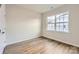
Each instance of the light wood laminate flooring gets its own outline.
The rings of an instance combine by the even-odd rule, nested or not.
[[[21,42],[10,45],[7,46],[4,51],[4,54],[78,54],[79,52],[79,48],[66,44],[55,41],[50,39],[44,38],[37,38],[29,40],[28,40]]]

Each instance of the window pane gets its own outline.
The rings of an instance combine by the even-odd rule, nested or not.
[[[55,28],[54,24],[48,24],[48,30],[55,30]]]
[[[56,15],[56,22],[59,22],[60,19],[59,18],[60,15]]]
[[[61,23],[60,24],[60,31],[63,31],[63,25],[65,24]]]
[[[59,27],[61,25],[58,23],[56,23],[56,27]]]
[[[51,23],[52,19],[48,19],[48,22]]]
[[[48,24],[51,24],[52,23],[50,18],[48,21]]]
[[[51,24],[48,24],[48,30],[51,30]]]
[[[55,23],[55,16],[52,16],[48,17],[48,22],[51,23]]]
[[[52,17],[51,16],[47,18],[48,22],[50,23],[52,21]]]
[[[60,31],[59,26],[60,28],[60,24],[58,24],[60,23],[56,24],[56,31]]]
[[[55,16],[52,16],[52,21],[50,22],[55,23]]]
[[[52,16],[49,16],[48,19],[52,19]]]
[[[60,19],[56,19],[56,22],[60,22]]]
[[[68,32],[68,23],[64,23],[64,32]]]
[[[68,15],[64,15],[64,22],[68,22],[69,20],[69,16]]]
[[[60,22],[63,22],[63,16],[60,16]]]
[[[51,24],[51,27],[54,27],[55,25],[56,24]]]
[[[52,30],[55,30],[55,24],[52,24],[51,27]]]
[[[56,27],[56,31],[60,31],[60,28],[58,27]]]

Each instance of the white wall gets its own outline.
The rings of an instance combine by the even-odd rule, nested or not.
[[[77,46],[79,47],[79,5],[74,5],[76,4],[72,5],[64,5],[51,11],[47,12],[43,14],[43,36],[54,39],[55,40],[67,43],[72,45]],[[70,15],[70,20],[69,25],[70,23],[69,27],[70,27],[69,33],[55,32],[48,32],[46,29],[47,25],[46,27],[47,23],[46,17],[52,15],[58,14],[66,11],[69,11]]]
[[[7,20],[6,18],[7,26],[7,44],[11,44],[22,41],[30,39],[35,38],[40,36],[41,26],[41,18],[40,14],[28,9],[15,5],[7,5],[6,9],[7,11],[6,12],[6,16]]]
[[[0,11],[0,31],[1,29],[0,34],[0,54],[4,52],[3,51],[6,45],[6,26],[4,25],[6,25],[5,18],[6,11],[5,10],[5,5],[1,4]],[[3,33],[1,32],[5,32],[5,33]]]

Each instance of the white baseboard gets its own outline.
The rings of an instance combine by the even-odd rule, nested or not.
[[[29,40],[40,37],[41,36],[37,36],[37,37],[28,38],[27,40],[27,38],[25,39],[13,42],[7,43],[7,46],[13,44],[18,43],[24,41]]]

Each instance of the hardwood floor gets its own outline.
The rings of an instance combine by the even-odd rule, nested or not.
[[[79,52],[79,48],[69,45],[62,43],[52,40],[45,38],[37,38],[35,39],[29,40],[21,42],[7,46],[4,51],[4,54],[78,54]]]

